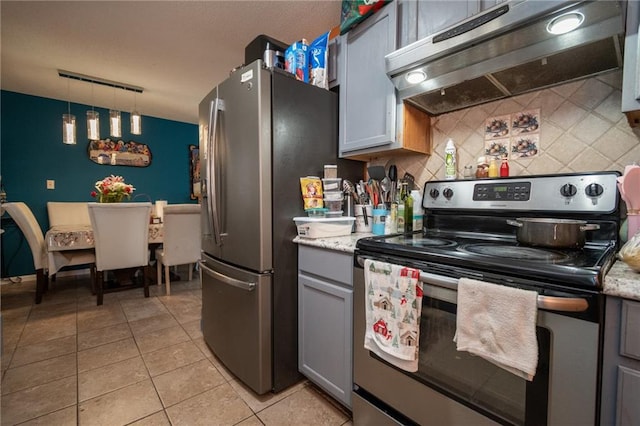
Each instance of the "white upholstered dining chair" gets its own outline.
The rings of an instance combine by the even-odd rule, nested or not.
[[[104,289],[103,290],[104,271],[138,267],[142,268],[142,273],[145,297],[149,297],[148,281],[145,269],[149,262],[148,237],[152,203],[88,203],[89,213],[94,235],[96,262],[96,274],[95,284],[97,299],[97,305],[102,305]]]
[[[48,290],[48,274],[49,270],[48,261],[48,254],[43,233],[37,220],[28,206],[22,202],[3,203],[3,207],[14,220],[24,235],[28,243],[32,253],[36,275],[36,287],[35,304],[41,303],[43,294]],[[92,250],[78,250],[71,254],[60,254],[60,256],[67,256],[65,259],[65,266],[89,265],[93,276],[95,257]]]
[[[162,270],[164,266],[166,289],[166,294],[170,296],[170,274],[169,267],[178,265],[189,264],[189,280],[192,279],[193,264],[199,260],[201,255],[201,247],[200,204],[171,204],[164,207],[163,212],[163,245],[156,250],[157,270],[157,284],[162,285]]]

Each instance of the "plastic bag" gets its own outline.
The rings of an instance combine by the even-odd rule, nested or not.
[[[309,47],[310,77],[310,83],[315,86],[328,89],[328,77],[327,73],[328,57],[328,47],[329,31],[314,40]]]
[[[342,0],[341,16],[340,35],[344,34],[352,28],[374,13],[392,0]]]

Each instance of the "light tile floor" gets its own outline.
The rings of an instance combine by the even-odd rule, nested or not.
[[[141,288],[104,295],[104,306],[96,306],[95,296],[90,295],[89,275],[60,277],[51,287],[40,305],[33,304],[35,282],[1,285],[2,340],[1,425],[240,425],[351,425],[350,414],[306,379],[277,394],[257,395],[243,385],[218,361],[205,344],[200,328],[201,292],[199,280],[172,282],[172,296],[165,296],[163,287],[151,285],[151,298],[144,298]]]

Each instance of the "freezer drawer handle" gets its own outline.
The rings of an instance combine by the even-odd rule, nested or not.
[[[537,308],[563,312],[583,312],[587,310],[589,306],[587,300],[583,298],[572,298],[558,297],[538,295],[537,300]],[[431,285],[457,291],[457,287],[458,279],[432,274],[420,271],[420,280],[425,284]],[[364,257],[358,255],[357,260],[358,264],[364,267]]]
[[[209,275],[210,275],[222,282],[229,285],[248,291],[253,291],[256,286],[256,282],[247,282],[239,280],[232,278],[213,270],[206,266],[205,262],[200,261],[200,265],[203,271]]]

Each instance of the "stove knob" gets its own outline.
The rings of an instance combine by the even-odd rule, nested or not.
[[[574,184],[567,183],[560,188],[560,192],[562,196],[567,197],[572,197],[576,195],[577,191],[576,186],[572,185]]]
[[[439,196],[439,192],[437,188],[432,188],[429,193],[432,198],[435,199]]]
[[[591,183],[585,188],[585,192],[587,196],[592,197],[597,197],[603,194],[603,187],[599,184],[595,183]]]
[[[446,188],[443,190],[443,194],[446,199],[451,199],[453,195],[453,190],[450,188]]]

